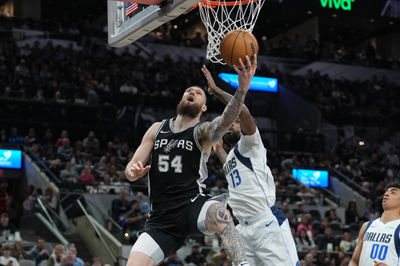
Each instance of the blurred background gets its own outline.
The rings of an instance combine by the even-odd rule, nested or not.
[[[150,209],[145,178],[133,183],[126,182],[123,171],[146,130],[152,123],[175,115],[175,108],[184,90],[192,84],[206,89],[206,83],[200,70],[201,64],[207,64],[219,86],[233,94],[233,89],[218,77],[219,72],[234,73],[230,67],[212,64],[206,61],[207,33],[196,9],[167,23],[125,48],[111,48],[107,42],[107,5],[106,1],[0,0],[0,221],[1,263],[5,265],[11,261],[23,265],[125,265],[131,247],[144,224]],[[388,182],[399,181],[399,152],[400,90],[400,0],[278,0],[272,0],[265,3],[253,32],[260,46],[257,76],[277,78],[278,92],[250,91],[245,102],[256,119],[268,154],[268,162],[275,179],[278,205],[288,216],[302,265],[348,265],[361,223],[379,217],[383,192]],[[192,237],[177,253],[170,256],[162,265],[231,265],[217,237]],[[227,191],[222,166],[213,154],[208,163],[209,177],[206,181],[208,194],[217,195]],[[202,120],[210,120],[225,107],[210,95],[208,109]],[[137,13],[147,7],[139,5]]]

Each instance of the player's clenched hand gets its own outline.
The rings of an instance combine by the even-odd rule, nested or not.
[[[381,262],[374,260],[374,266],[388,266],[388,265],[382,262]]]
[[[205,65],[203,65],[201,69],[207,81],[208,87],[208,93],[211,95],[213,95],[215,91],[216,85],[211,74]]]
[[[131,164],[133,165],[125,170],[125,174],[128,180],[134,180],[143,176],[150,170],[150,165],[148,165],[145,167],[143,166],[143,162],[141,161],[136,161],[138,162]]]
[[[240,67],[235,65],[233,67],[238,74],[239,84],[239,88],[241,88],[245,90],[248,90],[250,86],[251,81],[254,75],[257,68],[257,56],[255,53],[252,64],[249,56],[246,55],[246,62],[243,62],[241,58],[239,58]]]

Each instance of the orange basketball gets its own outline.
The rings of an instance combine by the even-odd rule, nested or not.
[[[253,56],[258,53],[258,43],[254,35],[249,32],[245,30],[237,29],[226,34],[220,45],[220,52],[223,59],[228,65],[233,65],[240,66],[239,59],[240,57],[245,65],[246,63],[245,55],[248,55],[251,60]]]

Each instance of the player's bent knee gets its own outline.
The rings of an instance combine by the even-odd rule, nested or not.
[[[220,232],[229,225],[233,224],[233,220],[231,215],[229,211],[225,207],[222,203],[215,203],[211,205],[207,211],[206,219],[206,223],[207,229],[210,232]]]

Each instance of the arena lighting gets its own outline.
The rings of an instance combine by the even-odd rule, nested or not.
[[[258,76],[254,76],[251,82],[249,90],[267,92],[277,93],[278,91],[278,80],[275,78],[262,77]],[[238,75],[236,74],[220,73],[218,76],[223,80],[229,84],[236,89],[237,87],[238,89]]]
[[[311,187],[320,187],[327,188],[329,184],[329,175],[328,171],[321,170],[303,169],[298,169],[294,168],[293,170],[292,168],[292,174],[294,178],[295,178],[304,184]]]
[[[6,168],[21,169],[22,165],[22,151],[20,150],[0,149],[0,168]]]

